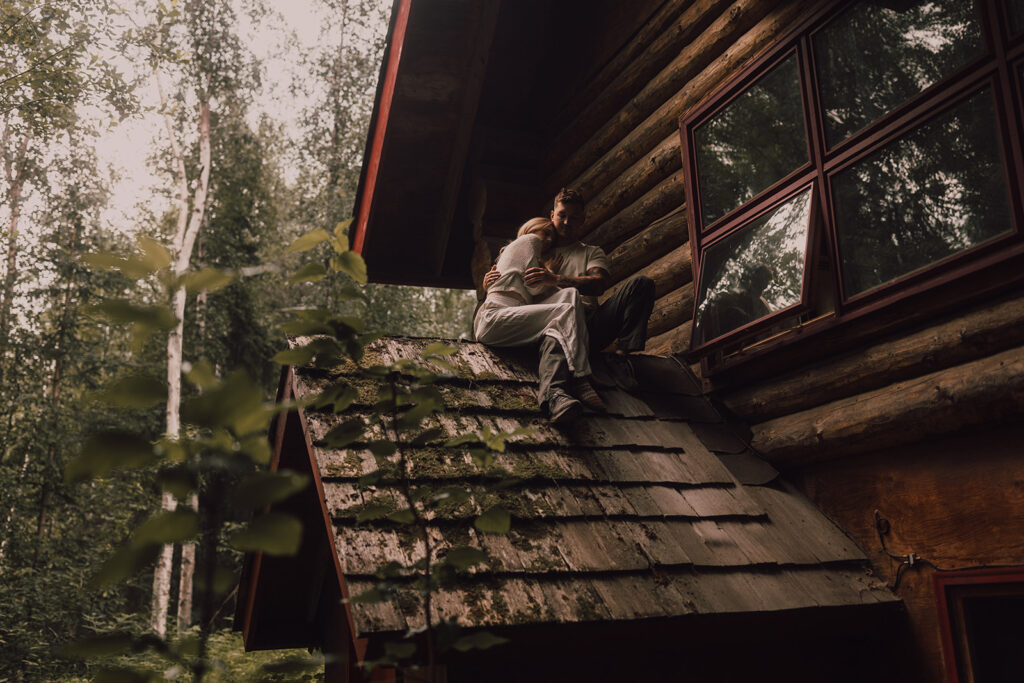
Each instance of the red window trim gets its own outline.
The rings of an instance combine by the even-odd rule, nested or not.
[[[938,571],[933,574],[933,586],[936,602],[943,655],[948,683],[961,683],[953,638],[953,632],[947,595],[947,588],[957,586],[1012,583],[1024,583],[1024,565],[1014,567],[989,568],[953,571]]]
[[[688,217],[695,284],[700,282],[703,250],[765,209],[813,178],[822,191],[816,204],[820,218],[815,226],[833,263],[831,284],[813,284],[834,288],[836,311],[820,323],[801,328],[800,338],[841,325],[994,264],[1024,253],[1024,208],[1020,199],[1024,192],[1024,155],[1022,151],[1024,88],[1017,70],[1024,61],[1024,30],[1010,38],[1002,0],[977,0],[974,4],[980,24],[983,50],[977,58],[833,147],[826,150],[811,40],[829,21],[855,3],[851,0],[836,0],[812,13],[693,111],[680,118],[681,144],[686,175],[685,189],[687,205],[693,208]],[[845,300],[832,215],[831,177],[945,109],[956,105],[988,83],[995,98],[996,123],[1000,130],[1012,229],[1007,233]],[[795,50],[801,75],[805,125],[810,146],[810,162],[704,228],[702,221],[693,139],[693,131]],[[709,374],[732,367],[789,341],[782,340],[711,366],[707,354],[731,343],[741,343],[743,337],[762,327],[761,320],[733,331],[708,344],[691,348],[691,358],[703,360],[704,371]],[[802,305],[807,308],[809,293],[805,289]],[[695,295],[694,317],[699,303]]]

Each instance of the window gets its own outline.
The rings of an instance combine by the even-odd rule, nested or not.
[[[795,332],[837,325],[1024,251],[1021,236],[1021,95],[1024,91],[1024,3],[1020,0],[867,0],[837,3],[817,14],[681,122],[691,239],[697,271],[692,353],[719,363],[731,353],[767,338],[784,341]]]
[[[948,681],[952,683],[1014,683],[1024,680],[1024,662],[1019,649],[1024,639],[1024,568],[1012,569],[988,569],[935,573],[934,582]]]

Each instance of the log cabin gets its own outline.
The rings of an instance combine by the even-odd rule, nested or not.
[[[499,247],[526,216],[545,215],[559,187],[576,187],[588,198],[586,242],[602,246],[612,259],[613,288],[637,273],[653,278],[658,290],[646,353],[674,360],[678,368],[657,379],[662,396],[618,415],[624,420],[700,425],[689,411],[698,399],[713,408],[719,430],[698,448],[687,435],[647,444],[641,430],[590,430],[532,445],[608,456],[604,449],[631,454],[708,452],[728,471],[729,481],[670,479],[677,493],[691,486],[784,492],[785,505],[752,518],[769,527],[800,509],[843,533],[820,536],[809,553],[853,577],[856,556],[826,554],[846,537],[865,557],[875,609],[845,599],[801,605],[777,579],[743,587],[761,606],[646,612],[637,585],[601,591],[600,610],[531,621],[481,620],[514,630],[512,655],[493,654],[491,664],[530,660],[536,679],[584,680],[598,671],[625,681],[623,658],[638,657],[650,672],[676,680],[825,680],[1024,681],[1019,645],[1024,639],[1024,147],[1024,4],[1018,0],[504,0],[396,0],[361,180],[352,239],[377,281],[474,288]],[[269,590],[251,562],[240,619],[249,647],[283,646],[258,628],[276,613],[255,599]],[[649,572],[684,571],[701,605],[717,590],[685,546],[662,547],[647,565]],[[808,566],[786,557],[795,543],[780,533],[749,545],[746,564],[769,577]],[[605,578],[627,554],[610,553],[610,564],[566,560],[564,580]],[[372,629],[352,614],[334,619],[355,649],[372,647]],[[626,485],[618,475],[592,473],[572,481],[608,489]],[[345,515],[337,505],[314,509],[332,530]],[[707,520],[653,507],[649,514],[701,524]],[[616,522],[646,525],[645,512],[635,505]],[[327,643],[322,619],[304,642]],[[481,662],[451,663],[452,681]],[[489,418],[529,418],[497,406]],[[649,475],[633,482],[655,487],[669,481]],[[344,548],[331,544],[339,577]],[[481,350],[500,366],[506,353]],[[291,433],[309,434],[301,419]]]

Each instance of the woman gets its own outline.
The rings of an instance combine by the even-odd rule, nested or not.
[[[555,235],[553,223],[547,218],[535,218],[523,224],[517,233],[518,237],[501,250],[496,264],[501,276],[491,287],[474,320],[474,329],[477,341],[493,346],[506,347],[538,344],[543,337],[550,337],[561,346],[567,360],[570,372],[575,379],[573,389],[589,407],[601,411],[604,407],[600,398],[585,377],[591,374],[588,353],[589,344],[584,310],[578,289],[571,287],[554,290],[528,287],[522,276],[528,269],[542,264],[551,253]],[[577,416],[582,410],[580,403],[557,387],[541,387],[542,402],[546,402],[552,421],[561,422]],[[557,270],[558,262],[547,260],[547,267]]]

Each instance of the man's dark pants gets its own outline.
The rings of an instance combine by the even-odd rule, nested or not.
[[[627,352],[642,350],[646,344],[647,332],[647,323],[653,308],[655,288],[652,279],[642,276],[638,276],[629,280],[611,297],[587,315],[587,325],[591,354],[599,352],[616,339],[618,349]],[[542,407],[551,396],[552,390],[559,389],[565,391],[571,376],[566,358],[560,344],[551,337],[544,336],[540,344],[540,359],[538,373],[540,380],[540,400]]]

